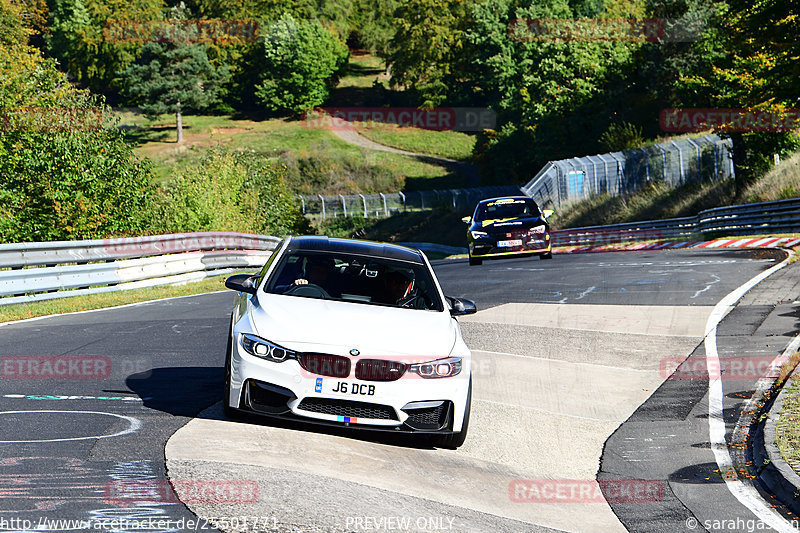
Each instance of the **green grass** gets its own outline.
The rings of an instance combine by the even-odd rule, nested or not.
[[[184,143],[179,145],[175,143],[174,117],[166,115],[152,121],[128,111],[120,113],[122,126],[129,128],[126,137],[136,145],[135,151],[139,156],[149,158],[153,163],[153,169],[157,183],[163,183],[181,169],[198,161],[207,149],[219,146],[262,153],[266,157],[280,159],[289,169],[289,183],[297,194],[326,194],[392,192],[404,189],[458,187],[468,184],[468,178],[445,168],[409,156],[365,149],[345,142],[324,128],[304,120],[294,120],[277,118],[259,121],[235,119],[229,116],[210,116],[190,115],[183,117],[184,129]]]
[[[470,159],[476,140],[475,136],[456,131],[438,131],[409,127],[400,127],[389,125],[375,125],[373,126],[358,126],[358,131],[365,137],[377,143],[412,152],[420,153],[433,156],[465,161]]]
[[[29,303],[0,306],[0,322],[5,322],[49,315],[105,308],[157,299],[206,293],[225,289],[223,276],[217,276],[200,281],[179,285],[171,285],[69,297]]]

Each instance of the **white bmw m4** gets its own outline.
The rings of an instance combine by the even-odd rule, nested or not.
[[[425,255],[417,250],[391,244],[322,237],[290,237],[281,242],[258,275],[237,275],[227,278],[226,286],[238,292],[232,318],[225,368],[225,411],[230,417],[242,412],[356,428],[431,435],[436,446],[456,448],[466,439],[471,403],[471,355],[462,338],[456,316],[476,312],[475,304],[466,299],[445,297]]]

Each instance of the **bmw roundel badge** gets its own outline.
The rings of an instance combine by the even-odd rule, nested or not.
[[[349,353],[350,353],[350,355],[355,357],[356,356],[360,355],[360,351],[359,350],[354,348],[355,349],[351,349]]]

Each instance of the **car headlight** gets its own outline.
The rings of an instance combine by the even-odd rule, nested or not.
[[[534,234],[541,234],[546,232],[546,226],[544,225],[540,225],[535,227],[534,227],[529,230],[529,233]]]
[[[245,351],[250,354],[257,357],[276,362],[280,362],[297,357],[295,352],[282,347],[253,335],[244,333],[246,334],[241,334],[241,344]]]
[[[478,231],[472,230],[470,232],[473,238],[476,239],[481,238],[488,237],[488,233],[482,231]]]
[[[455,357],[450,357],[421,363],[412,364],[408,371],[416,374],[423,378],[439,378],[452,377],[457,375],[461,372],[462,366],[462,362],[461,358]]]

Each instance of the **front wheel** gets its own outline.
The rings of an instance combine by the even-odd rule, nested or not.
[[[465,442],[468,430],[471,406],[471,399],[472,381],[470,378],[468,391],[461,432],[445,435],[437,436],[434,440],[434,446],[442,448],[452,449],[456,449],[461,446]]]
[[[478,266],[482,264],[482,259],[474,258],[471,256],[469,256],[469,265],[472,266]]]
[[[545,260],[552,259],[553,257],[552,252],[547,252],[547,253],[539,255],[539,257],[541,260]]]

